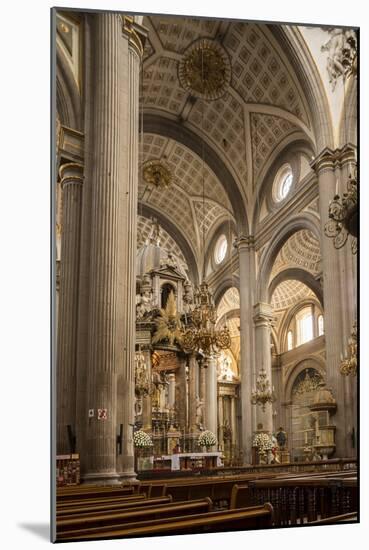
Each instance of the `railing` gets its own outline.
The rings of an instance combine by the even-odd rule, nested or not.
[[[351,458],[341,458],[339,459],[335,459],[306,462],[296,462],[284,464],[256,465],[248,466],[222,467],[214,469],[213,472],[220,476],[229,475],[235,475],[245,473],[262,473],[266,472],[283,473],[303,473],[332,471],[355,470],[357,469],[357,459]]]

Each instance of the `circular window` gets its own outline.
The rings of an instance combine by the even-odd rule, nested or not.
[[[273,185],[273,200],[276,202],[280,202],[284,200],[290,192],[293,180],[293,175],[291,167],[289,164],[284,164],[278,171],[275,178]]]
[[[216,263],[219,264],[223,261],[225,257],[227,252],[228,244],[226,236],[224,234],[219,237],[215,246],[215,252],[214,254]]]

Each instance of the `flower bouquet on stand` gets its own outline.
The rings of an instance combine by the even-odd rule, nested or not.
[[[273,447],[273,443],[272,439],[270,435],[264,432],[260,433],[256,433],[253,439],[253,446],[257,448],[258,452],[259,462],[260,464],[264,464],[268,463],[268,456],[272,451]]]
[[[201,447],[206,447],[206,452],[209,452],[211,447],[215,445],[217,445],[217,439],[214,433],[208,430],[205,430],[205,431],[201,433],[198,439],[198,445]]]
[[[153,460],[152,453],[153,443],[150,435],[145,432],[141,430],[137,430],[133,435],[133,439],[135,450],[136,471],[143,470],[152,469],[153,465]]]

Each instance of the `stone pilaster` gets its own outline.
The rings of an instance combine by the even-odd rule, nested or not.
[[[254,429],[255,417],[252,407],[251,400],[252,385],[255,378],[254,344],[253,307],[255,292],[255,259],[254,238],[251,236],[240,236],[237,241],[236,246],[238,250],[239,258],[240,286],[240,359],[242,428],[241,438],[242,454],[244,464],[251,464],[252,434]]]
[[[215,355],[211,355],[208,360],[208,365],[205,371],[205,380],[206,378],[205,387],[205,428],[214,433],[217,437],[217,363]]]
[[[233,446],[237,445],[237,427],[236,406],[236,400],[235,396],[231,396],[231,421],[232,439],[231,441]]]
[[[341,267],[340,252],[335,249],[332,240],[324,235],[324,227],[328,219],[329,202],[336,193],[337,178],[335,169],[339,161],[337,153],[326,148],[314,161],[312,165],[318,176],[319,190],[319,201],[321,225],[321,245],[323,269],[324,317],[326,352],[327,385],[331,388],[338,405],[336,413],[333,417],[333,421],[336,425],[336,457],[346,457],[350,451],[350,430],[347,424],[347,409],[351,406],[347,402],[347,395],[345,391],[345,381],[339,371],[340,361],[340,355],[345,345],[344,338],[344,317],[348,314],[345,310],[341,284]],[[345,281],[346,285],[350,281]]]
[[[76,434],[76,370],[78,307],[78,294],[80,250],[81,208],[82,199],[83,167],[76,163],[69,163],[61,166],[60,171],[62,195],[62,221],[60,273],[58,314],[59,314],[57,345],[57,454],[66,454],[75,451],[74,443],[68,437],[68,426],[70,426],[70,435],[73,439]]]
[[[91,84],[94,88],[91,107],[91,130],[93,136],[87,161],[94,165],[91,171],[90,256],[88,341],[87,409],[94,409],[94,415],[88,421],[86,443],[87,461],[83,479],[89,482],[114,482],[134,476],[133,446],[132,435],[134,391],[135,269],[136,223],[138,174],[138,97],[140,56],[135,42],[130,35],[134,30],[126,31],[120,15],[112,13],[102,13],[93,15],[91,45],[93,49],[91,79]],[[117,445],[116,438],[121,424],[123,428],[122,454],[117,455]],[[97,409],[106,409],[106,419],[98,419]]]
[[[259,303],[254,306],[255,339],[256,347],[256,363],[258,367],[258,371],[256,374],[258,375],[260,370],[264,369],[271,386],[272,388],[272,367],[271,344],[271,326],[273,319],[273,307],[269,304],[263,303]],[[273,432],[273,404],[267,403],[265,407],[265,412],[262,411],[262,408],[259,404],[253,406],[256,407],[257,423],[262,423],[264,431]]]
[[[180,358],[180,364],[176,371],[175,386],[175,399],[177,416],[177,420],[180,429],[182,433],[186,432],[187,402],[187,393],[186,372],[187,356],[183,354]]]

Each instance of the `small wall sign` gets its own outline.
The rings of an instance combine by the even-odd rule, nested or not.
[[[98,409],[98,414],[97,416],[98,420],[107,420],[108,416],[107,413],[107,409]]]

